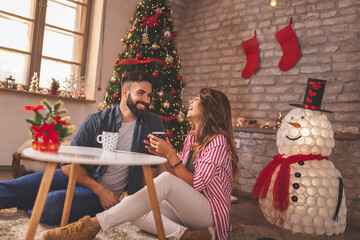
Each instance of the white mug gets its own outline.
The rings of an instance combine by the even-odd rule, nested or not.
[[[102,144],[102,146],[103,150],[108,151],[115,151],[116,149],[119,138],[119,133],[117,132],[107,132],[103,131],[102,134],[97,136],[97,142]]]

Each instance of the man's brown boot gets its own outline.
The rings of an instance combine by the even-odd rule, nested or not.
[[[199,230],[191,231],[190,232],[187,238],[189,240],[215,240],[215,233],[213,227],[210,227]]]
[[[93,225],[90,216],[86,216],[84,217],[78,221],[63,227],[59,227],[54,229],[49,230],[43,233],[43,239],[48,240],[93,240],[99,231]]]

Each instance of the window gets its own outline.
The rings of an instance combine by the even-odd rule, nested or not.
[[[29,85],[34,72],[38,72],[40,88],[49,88],[52,78],[59,80],[62,88],[65,78],[75,74],[77,78],[84,76],[85,68],[86,52],[91,0],[0,0],[0,80],[4,81],[7,74],[12,74],[15,78],[17,84]]]

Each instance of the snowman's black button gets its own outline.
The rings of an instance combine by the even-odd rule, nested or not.
[[[298,183],[294,183],[293,186],[294,189],[299,189],[299,184]]]
[[[297,202],[298,201],[298,197],[296,196],[292,196],[291,199],[293,202]]]
[[[297,163],[301,166],[304,165],[304,161],[300,161]]]
[[[300,178],[301,177],[301,173],[297,172],[295,173],[295,177]]]

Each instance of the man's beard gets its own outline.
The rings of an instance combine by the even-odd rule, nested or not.
[[[129,92],[128,98],[126,103],[128,107],[134,115],[135,115],[139,118],[141,118],[146,114],[149,104],[146,103],[142,101],[137,101],[135,104],[131,97],[131,95]],[[137,103],[138,105],[139,103],[145,105],[145,109],[140,109],[136,107]]]

